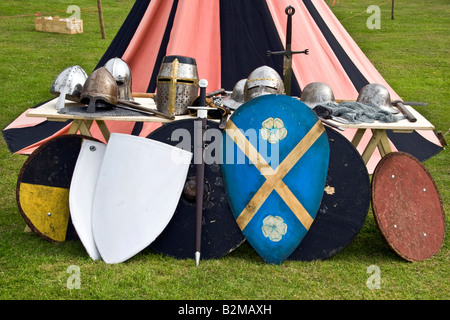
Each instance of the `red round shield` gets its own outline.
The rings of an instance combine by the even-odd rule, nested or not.
[[[390,247],[402,258],[409,261],[421,261],[429,258],[439,251],[443,243],[445,235],[445,215],[440,195],[432,177],[423,165],[414,157],[404,152],[394,152],[385,156],[378,164],[374,172],[372,182],[372,203],[373,213],[379,229]]]

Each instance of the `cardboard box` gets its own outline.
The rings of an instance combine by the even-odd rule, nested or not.
[[[61,18],[58,16],[53,17],[37,17],[35,20],[35,28],[37,31],[48,32],[52,32],[64,34],[76,34],[83,33],[83,20],[78,19],[74,18],[68,19],[70,18]]]

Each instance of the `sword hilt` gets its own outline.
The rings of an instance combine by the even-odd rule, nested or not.
[[[287,49],[290,48],[292,36],[292,16],[294,15],[295,11],[295,10],[292,6],[288,6],[287,8],[286,6],[285,13],[286,13],[288,17],[287,16],[286,41],[286,47]]]

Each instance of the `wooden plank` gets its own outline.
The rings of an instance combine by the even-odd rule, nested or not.
[[[73,121],[69,129],[68,134],[76,134],[78,131],[80,127],[80,125],[83,121],[84,120],[77,119]]]
[[[372,136],[364,151],[363,152],[362,157],[365,163],[367,164],[371,157],[371,156],[377,147],[382,137],[384,131],[382,130],[372,130]]]
[[[378,144],[378,148],[380,152],[380,155],[383,157],[389,153],[393,152],[391,147],[385,130],[381,130],[380,135],[381,135],[380,140]]]
[[[93,114],[80,115],[62,114],[56,110],[56,105],[57,97],[44,104],[36,108],[30,109],[27,113],[27,117],[35,117],[61,121],[78,119],[85,120],[83,119],[101,120],[124,121],[145,122],[154,122],[167,123],[173,121],[162,117],[145,115],[139,116],[101,116]],[[149,98],[135,98],[135,101],[139,103],[144,107],[156,110],[156,105],[153,99]],[[79,103],[66,101],[65,108],[75,107],[79,107],[84,105]],[[176,116],[175,120],[190,119],[196,119],[196,117],[189,115],[182,115],[180,116]]]
[[[366,130],[367,129],[358,129],[356,133],[351,142],[355,148],[358,146]]]
[[[103,120],[96,120],[96,122],[102,134],[106,141],[109,141],[110,136],[110,132],[105,123]]]

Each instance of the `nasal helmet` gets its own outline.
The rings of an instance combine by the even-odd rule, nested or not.
[[[111,74],[105,67],[101,67],[94,71],[87,79],[84,86],[83,90],[81,94],[81,98],[80,102],[88,105],[87,112],[95,112],[97,106],[105,106],[108,104],[117,106],[118,102],[118,87],[116,82]],[[103,104],[98,104],[97,101],[103,102]]]
[[[134,100],[132,96],[132,79],[131,72],[129,67],[125,61],[121,59],[116,57],[108,60],[104,66],[111,74],[115,80],[117,84],[118,88],[118,98],[127,101]]]
[[[81,67],[77,65],[73,65],[63,70],[56,78],[51,86],[50,93],[56,96],[60,96],[61,93],[65,93],[65,98],[72,101],[79,102],[81,93],[83,89],[84,84],[88,77],[85,71]]]

